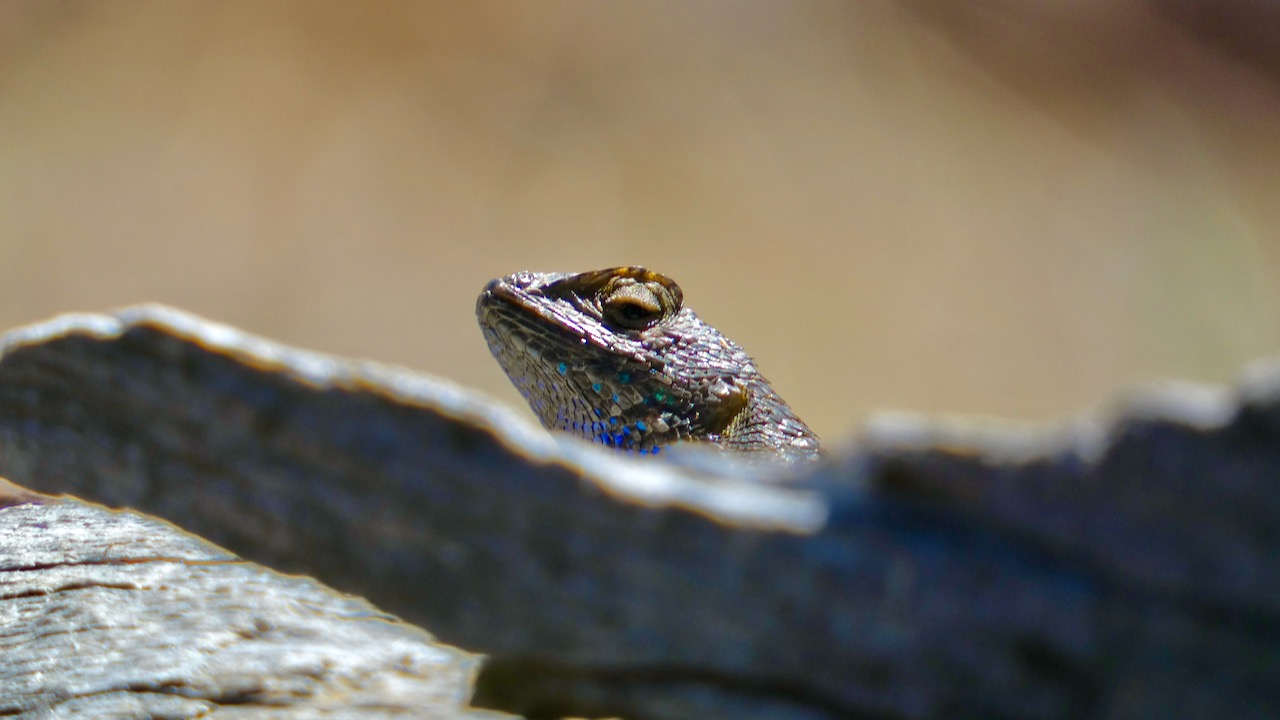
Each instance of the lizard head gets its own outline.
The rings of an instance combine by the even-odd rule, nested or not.
[[[546,427],[563,430],[603,444],[641,453],[657,453],[665,444],[685,440],[720,440],[745,419],[751,384],[759,377],[750,358],[738,347],[683,306],[683,292],[671,278],[642,267],[620,267],[581,273],[517,273],[489,282],[477,302],[477,315],[490,350]]]

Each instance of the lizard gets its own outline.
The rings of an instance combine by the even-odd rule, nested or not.
[[[671,278],[643,267],[629,266],[577,273],[519,272],[488,282],[477,300],[477,318],[490,351],[546,428],[564,431],[596,443],[641,455],[656,454],[676,442],[703,442],[731,451],[753,451],[790,458],[816,458],[822,453],[819,438],[795,413],[759,372],[751,356],[684,305],[682,289]]]

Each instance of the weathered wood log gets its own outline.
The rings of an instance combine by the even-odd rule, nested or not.
[[[542,432],[515,414],[441,381],[369,363],[350,363],[291,349],[162,308],[144,306],[109,316],[74,316],[9,334],[0,346],[0,472],[30,487],[144,509],[277,569],[310,574],[424,626],[447,642],[490,655],[476,701],[537,716],[608,713],[631,718],[1280,717],[1280,373],[1273,368],[1230,393],[1151,393],[1106,425],[1084,422],[1056,431],[959,429],[926,419],[873,422],[861,446],[803,471],[693,457],[688,466],[630,460]]]
[[[32,718],[281,718],[494,718],[498,715],[466,708],[477,657],[437,643],[421,630],[376,610],[365,601],[337,593],[308,578],[283,576],[248,562],[159,520],[133,512],[111,510],[73,500],[44,497],[0,480],[0,716]]]

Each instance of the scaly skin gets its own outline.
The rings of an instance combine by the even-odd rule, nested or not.
[[[708,442],[730,450],[771,452],[792,457],[817,457],[820,440],[775,392],[742,349],[683,306],[683,292],[670,278],[640,267],[621,267],[583,273],[517,273],[489,282],[477,301],[477,317],[492,353],[546,427],[565,431],[592,441],[642,454],[655,454],[671,443],[690,441]]]

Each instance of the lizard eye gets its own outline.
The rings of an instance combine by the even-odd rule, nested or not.
[[[624,329],[641,330],[649,328],[664,316],[664,307],[658,295],[643,284],[634,284],[621,287],[602,299],[602,309],[604,318],[608,323]]]

